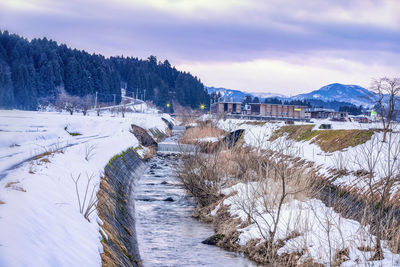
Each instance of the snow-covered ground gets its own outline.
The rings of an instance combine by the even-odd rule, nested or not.
[[[85,193],[88,177],[93,177],[88,185],[89,195],[93,190],[95,195],[105,166],[112,157],[130,147],[137,147],[138,141],[129,130],[132,123],[147,129],[156,127],[164,132],[167,127],[158,114],[127,113],[125,118],[116,117],[105,111],[101,117],[78,114],[71,115],[52,112],[0,111],[0,256],[0,266],[101,266],[100,253],[102,249],[99,231],[101,222],[94,211],[90,216],[90,223],[79,211],[79,205],[73,180],[80,177],[78,185],[81,202]],[[73,137],[70,133],[78,134]]]
[[[374,236],[368,234],[368,228],[353,220],[343,218],[333,210],[317,199],[308,199],[302,200],[292,199],[283,205],[280,221],[275,239],[284,238],[294,231],[300,231],[301,235],[292,239],[279,249],[278,253],[297,251],[305,251],[303,258],[311,257],[316,261],[330,266],[336,251],[349,248],[349,257],[343,266],[369,265],[378,266],[400,266],[400,255],[391,253],[383,241],[384,261],[369,261],[372,252],[362,252],[358,247],[374,247]],[[264,185],[248,183],[239,183],[222,191],[227,195],[234,191],[238,193],[225,199],[223,205],[229,205],[229,210],[232,215],[237,215],[243,222],[249,218],[242,207],[252,207],[256,215],[252,224],[240,230],[239,244],[244,245],[251,239],[265,240],[274,224],[273,218],[276,218],[276,208],[265,212],[264,200],[260,198],[261,193],[254,193]],[[361,158],[361,145],[330,153],[325,153],[318,145],[307,142],[296,142],[292,141],[290,145],[294,148],[290,150],[292,156],[298,156],[314,163],[318,168],[320,174],[328,174],[330,169],[341,167],[351,171],[355,171],[367,166],[361,166],[357,161],[366,163],[364,158]],[[244,120],[216,120],[217,125],[224,130],[231,131],[238,129],[245,129],[244,141],[249,145],[261,149],[274,148],[274,144],[286,138],[281,136],[276,142],[270,142],[269,139],[274,131],[284,125],[284,122],[267,123],[263,125],[246,124]],[[333,122],[325,120],[316,120],[312,123],[295,123],[299,124],[316,124],[314,129],[318,129],[321,124],[328,123],[332,125],[332,129],[360,129],[381,128],[380,123],[370,124],[363,124],[351,122]],[[399,158],[387,159],[388,149],[387,144],[383,144],[379,162],[375,169],[376,179],[384,177],[387,162]],[[338,178],[334,183],[338,185],[349,185],[366,191],[366,185],[352,173]],[[373,157],[376,152],[376,148],[372,148],[371,143],[382,139],[382,133],[375,133],[372,139],[363,145],[372,149],[369,156]],[[400,144],[400,134],[393,134],[394,144]],[[209,214],[214,216],[222,204],[220,204]],[[391,149],[393,154],[395,149],[399,150],[398,146]]]
[[[375,238],[368,233],[368,228],[361,225],[356,221],[344,218],[319,200],[315,199],[298,200],[294,198],[283,204],[275,240],[284,239],[294,233],[300,234],[287,242],[278,250],[278,254],[295,252],[303,254],[300,260],[304,262],[310,257],[316,262],[329,266],[334,262],[334,256],[336,252],[348,249],[348,256],[342,266],[400,266],[400,255],[391,253],[384,241],[383,243],[384,261],[369,261],[374,252],[369,251],[360,251],[358,247],[374,247]],[[223,194],[228,195],[233,192],[237,193],[225,199],[222,204],[229,206],[230,215],[238,216],[245,223],[248,218],[248,214],[252,214],[252,219],[259,224],[252,223],[248,226],[238,230],[240,234],[238,242],[242,247],[251,239],[258,239],[263,243],[269,236],[269,231],[273,229],[277,214],[277,208],[264,207],[265,199],[269,196],[260,197],[260,193],[265,191],[262,184],[253,181],[252,183],[239,183],[222,191]],[[214,216],[221,205],[220,203],[210,214]]]
[[[364,144],[329,153],[322,150],[316,143],[312,143],[312,141],[292,142],[291,156],[298,156],[319,166],[319,174],[328,174],[330,169],[345,169],[349,171],[349,175],[344,175],[336,179],[334,183],[337,185],[344,185],[354,187],[362,191],[367,190],[365,182],[350,172],[368,168],[367,167],[368,162],[364,159],[369,155],[364,155],[367,149],[376,151],[378,147],[375,143],[379,140],[383,139],[383,132],[376,132],[371,139]],[[274,131],[285,125],[283,122],[269,123],[262,125],[257,125],[247,124],[242,120],[229,119],[224,121],[219,119],[218,126],[224,130],[231,131],[238,129],[245,129],[244,139],[247,144],[260,149],[264,149],[273,148],[275,144],[286,138],[282,136],[275,141],[269,141],[269,140]],[[387,161],[397,160],[395,164],[400,165],[400,160],[398,157],[400,147],[397,146],[400,142],[400,135],[398,132],[393,134],[391,143],[397,145],[390,148],[387,143],[383,144],[378,155],[379,159],[374,171],[376,175],[375,183],[381,178],[386,176],[387,170]],[[381,129],[383,124],[377,123],[337,122],[326,120],[314,120],[312,123],[296,122],[296,125],[305,125],[303,124],[315,125],[314,130],[324,130],[319,129],[321,124],[331,124],[333,130],[340,130],[361,129],[365,130],[372,129]],[[395,125],[396,130],[400,127]],[[388,157],[390,151],[392,156]]]

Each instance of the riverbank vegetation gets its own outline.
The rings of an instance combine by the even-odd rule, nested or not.
[[[202,122],[197,123],[195,127],[191,127],[186,130],[183,135],[180,139],[180,143],[187,144],[197,144],[203,142],[211,142],[218,141],[218,137],[219,138],[226,135],[226,131],[223,130],[217,127],[210,121]]]
[[[320,131],[313,130],[315,125],[294,125],[271,130],[268,138],[262,137],[264,141],[262,146],[258,147],[242,144],[231,149],[223,148],[207,154],[198,154],[185,157],[179,171],[181,180],[188,191],[196,198],[198,205],[194,215],[203,221],[213,223],[216,234],[210,240],[217,245],[226,249],[245,253],[250,258],[260,263],[275,266],[338,266],[342,264],[374,264],[393,265],[400,264],[398,255],[400,240],[399,230],[398,190],[399,174],[395,166],[399,166],[400,143],[397,134],[388,133],[388,142],[382,143],[379,134],[369,130],[347,129]],[[320,146],[323,152],[331,152],[333,166],[326,169],[322,166],[304,158],[304,151],[298,147],[304,141]],[[341,149],[356,146],[349,152]],[[263,125],[248,125],[252,127],[268,127]],[[357,179],[353,184],[344,180]],[[249,134],[245,139],[249,142]]]

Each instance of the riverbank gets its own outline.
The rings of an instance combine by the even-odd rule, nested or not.
[[[182,170],[180,176],[188,191],[196,197],[199,204],[195,214],[200,220],[213,223],[215,234],[211,240],[218,246],[231,250],[245,253],[252,259],[263,264],[282,266],[288,266],[300,264],[304,266],[333,265],[350,266],[356,264],[363,264],[396,266],[399,262],[399,255],[392,252],[392,241],[382,241],[382,258],[375,258],[374,245],[376,241],[373,229],[365,222],[369,219],[359,201],[355,203],[351,203],[355,198],[339,188],[328,190],[330,178],[340,177],[340,170],[333,170],[322,172],[322,167],[302,158],[297,147],[289,140],[282,138],[267,147],[269,138],[266,132],[257,134],[258,140],[251,140],[256,146],[245,146],[210,154],[197,155],[189,157]],[[247,134],[246,141],[257,136]],[[348,218],[359,219],[358,223]],[[270,127],[276,129],[276,124]],[[272,134],[271,129],[267,133]]]
[[[129,149],[124,152],[112,158],[105,168],[104,176],[102,177],[99,190],[97,194],[98,202],[97,209],[99,218],[101,219],[101,242],[105,251],[101,255],[103,266],[134,266],[132,267],[142,266],[138,246],[135,224],[135,213],[134,184],[146,168],[145,163],[141,160],[133,149]]]
[[[0,266],[102,266],[101,254],[105,251],[102,244],[101,226],[102,222],[94,208],[97,202],[96,196],[105,167],[112,157],[131,147],[135,148],[140,144],[130,131],[132,122],[146,129],[157,128],[163,131],[167,126],[159,114],[126,113],[124,118],[105,112],[99,117],[93,114],[86,116],[79,114],[72,115],[54,112],[13,111],[0,111],[1,124],[0,129],[0,201]]]

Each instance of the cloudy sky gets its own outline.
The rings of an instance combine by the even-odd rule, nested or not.
[[[292,95],[313,90],[330,83],[337,82],[368,87],[372,78],[384,76],[400,77],[400,0],[331,0],[281,0],[277,1],[257,0],[66,0],[0,0],[0,28],[30,38],[45,36],[72,47],[109,56],[121,55],[145,58],[155,54],[159,60],[167,59],[179,69],[189,71],[200,78],[206,85],[258,92],[272,92]]]

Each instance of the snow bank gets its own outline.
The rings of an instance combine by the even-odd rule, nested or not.
[[[276,234],[274,240],[283,240],[292,234],[292,237],[278,250],[278,254],[296,252],[305,252],[300,260],[304,261],[310,257],[315,261],[328,266],[333,262],[335,253],[341,250],[349,249],[349,257],[343,266],[353,266],[361,264],[368,264],[372,266],[400,266],[400,255],[391,253],[383,241],[383,248],[385,259],[381,261],[366,261],[372,256],[372,252],[360,251],[358,247],[372,247],[374,243],[374,237],[368,234],[368,229],[356,221],[343,218],[332,209],[317,199],[310,199],[303,201],[292,199],[283,204]],[[252,239],[260,239],[260,242],[265,242],[269,237],[269,231],[273,229],[277,215],[277,208],[264,207],[265,199],[255,198],[257,191],[264,186],[256,182],[240,183],[222,190],[223,194],[227,195],[233,192],[238,192],[223,201],[223,205],[229,206],[229,211],[232,216],[237,216],[244,222],[248,220],[248,214],[251,214],[251,225],[238,230],[240,233],[238,241],[239,245],[243,246]],[[221,205],[220,203],[209,215],[214,216]]]
[[[79,211],[79,205],[74,184],[71,178],[79,178],[78,189],[82,202],[89,176],[94,176],[88,185],[89,193],[93,190],[97,190],[102,172],[111,157],[130,147],[138,146],[136,138],[129,131],[131,122],[146,129],[156,127],[162,130],[167,129],[159,114],[150,114],[128,113],[126,118],[113,117],[108,113],[97,116],[68,115],[55,113],[45,113],[21,111],[0,111],[0,200],[6,204],[0,205],[0,266],[90,266],[101,265],[100,254],[102,250],[96,212],[91,214],[89,223]],[[48,151],[43,157],[31,158]],[[75,137],[69,134],[75,132]]]
[[[302,201],[292,199],[283,205],[280,221],[275,239],[284,239],[296,230],[300,235],[287,241],[283,247],[279,249],[278,253],[288,253],[296,251],[306,251],[302,258],[312,257],[316,261],[328,266],[333,260],[335,252],[349,248],[349,256],[342,266],[368,265],[375,266],[400,266],[400,255],[391,253],[384,241],[383,243],[384,260],[375,262],[367,260],[372,256],[371,252],[361,251],[357,247],[373,247],[375,237],[369,233],[369,228],[360,225],[357,221],[344,218],[319,200],[313,199]],[[252,239],[259,239],[264,242],[269,236],[269,230],[273,228],[276,215],[276,208],[266,212],[262,199],[254,199],[258,189],[262,187],[256,183],[239,183],[232,187],[224,189],[222,193],[226,195],[232,192],[238,193],[226,199],[222,203],[229,206],[230,215],[237,216],[243,221],[247,221],[250,206],[253,210],[255,218],[249,226],[239,230],[240,234],[238,242],[242,246]],[[327,153],[321,150],[319,146],[310,142],[294,142],[290,143],[293,147],[291,156],[298,156],[315,164],[319,170],[318,172],[327,176],[332,169],[346,168],[350,174],[339,177],[332,183],[341,186],[350,186],[365,190],[367,184],[351,173],[362,168],[355,160],[360,156],[360,145],[331,153]],[[274,131],[283,126],[284,122],[267,123],[263,125],[246,124],[244,120],[234,120],[230,119],[217,121],[218,126],[224,130],[231,131],[238,129],[245,129],[244,141],[250,146],[260,149],[274,149],[274,143],[269,140]],[[380,123],[368,124],[363,124],[352,122],[334,122],[326,120],[316,120],[311,124],[316,124],[314,129],[318,129],[321,124],[330,123],[333,130],[346,129],[360,129],[381,128]],[[375,169],[377,178],[384,177],[387,161],[386,156],[387,144],[383,144],[381,155],[382,159]],[[375,138],[382,139],[382,133],[375,133],[372,139],[366,142],[365,146],[370,146]],[[398,144],[400,140],[400,134],[396,133],[392,136]],[[220,205],[209,214],[214,217],[221,205]],[[279,137],[278,142],[286,137]],[[295,124],[309,124],[311,123],[299,123]]]
[[[336,151],[331,153],[325,152],[316,144],[311,141],[291,142],[293,156],[298,156],[308,161],[313,162],[320,167],[319,174],[328,174],[331,169],[339,169],[344,168],[349,171],[349,175],[344,175],[335,180],[334,185],[349,186],[354,187],[362,191],[366,189],[366,184],[356,176],[350,173],[366,167],[357,163],[357,158],[362,161],[360,155],[360,145],[355,147],[349,147],[340,151]],[[266,123],[265,125],[256,125],[246,124],[244,120],[227,119],[226,121],[220,120],[217,122],[218,126],[224,130],[231,131],[238,129],[245,129],[244,139],[245,143],[256,148],[263,149],[273,148],[275,143],[280,143],[278,142],[286,137],[280,137],[274,142],[270,142],[269,139],[274,131],[285,125],[283,122]],[[355,122],[339,122],[327,120],[314,120],[314,123],[296,122],[297,125],[315,124],[314,130],[320,130],[319,126],[326,123],[331,124],[333,130],[338,130],[343,129],[347,130],[354,129],[379,129],[383,126],[378,123],[373,123],[367,124]],[[385,177],[387,170],[386,161],[387,152],[380,154],[381,159],[375,169],[376,177]],[[365,143],[366,147],[370,145],[374,138],[382,139],[383,133],[379,132],[374,134],[373,138]],[[393,136],[394,140],[393,143],[400,142],[400,134],[396,132]],[[387,144],[384,144],[382,151],[387,151]]]

